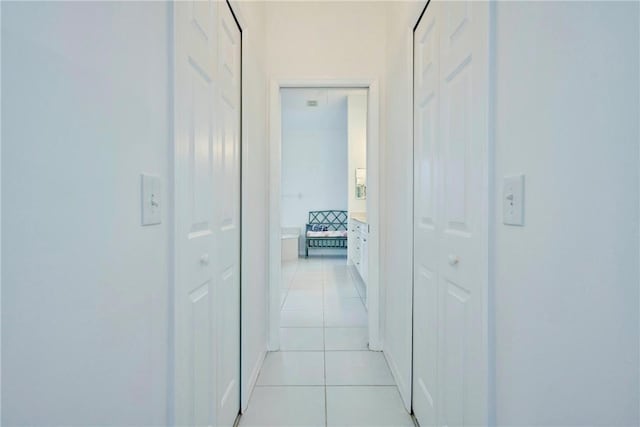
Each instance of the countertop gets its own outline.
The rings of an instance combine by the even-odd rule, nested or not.
[[[366,224],[367,224],[367,214],[365,213],[352,213],[350,218],[361,223]]]

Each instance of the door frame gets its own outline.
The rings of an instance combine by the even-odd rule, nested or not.
[[[270,86],[269,114],[269,259],[268,346],[269,351],[279,350],[280,346],[279,334],[281,297],[280,288],[282,274],[281,265],[281,149],[282,142],[281,127],[281,88],[368,89],[367,106],[367,211],[369,226],[369,267],[367,288],[369,347],[372,351],[382,351],[382,343],[380,317],[379,249],[380,235],[380,150],[379,135],[380,131],[379,108],[379,85],[376,79],[361,78],[351,79],[285,79],[272,79]]]
[[[239,215],[240,219],[239,234],[239,295],[238,328],[239,334],[238,341],[239,347],[238,352],[240,359],[238,363],[238,412],[234,425],[236,425],[243,411],[245,400],[247,406],[252,385],[245,389],[244,366],[246,362],[243,350],[245,348],[244,341],[248,335],[245,330],[248,323],[244,321],[245,313],[243,309],[246,296],[245,287],[245,271],[246,263],[244,262],[246,255],[245,251],[248,246],[247,237],[244,231],[246,223],[245,208],[244,210],[246,193],[245,186],[248,181],[245,177],[249,170],[246,165],[247,157],[243,154],[248,151],[248,133],[245,128],[247,121],[245,117],[246,110],[244,106],[244,57],[245,53],[244,42],[246,23],[239,12],[240,6],[235,7],[231,0],[226,0],[222,3],[227,5],[240,34],[240,81],[239,142]]]
[[[249,177],[252,173],[248,164],[249,156],[242,154],[250,152],[249,130],[250,122],[246,115],[248,110],[244,105],[248,100],[245,96],[244,64],[248,62],[244,60],[248,52],[244,47],[245,36],[249,40],[254,31],[243,14],[240,4],[241,0],[225,0],[237,24],[241,34],[240,41],[241,55],[240,59],[241,97],[241,110],[240,135],[241,139],[240,150],[240,172],[241,178],[240,193],[241,226],[240,230],[241,240],[240,273],[240,397],[240,413],[244,412],[248,406],[250,397],[257,380],[261,363],[253,366],[252,361],[247,359],[244,349],[248,346],[244,344],[248,336],[248,326],[250,322],[246,320],[250,315],[244,308],[248,293],[246,289],[246,270],[248,265],[245,261],[248,257],[247,249],[252,245],[251,237],[245,231],[248,221],[245,208],[247,199],[251,197],[246,189],[246,185],[250,181]]]

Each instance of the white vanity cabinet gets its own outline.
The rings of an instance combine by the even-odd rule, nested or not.
[[[368,225],[365,224],[365,229],[360,231],[361,244],[360,253],[360,269],[358,270],[363,280],[366,285],[368,278]]]
[[[368,224],[365,222],[351,217],[349,224],[349,239],[348,246],[350,263],[354,265],[363,282],[367,284],[368,272]]]
[[[361,241],[359,233],[359,223],[351,218],[349,222],[348,239],[348,253],[349,263],[352,264],[357,268],[358,268],[360,261]]]

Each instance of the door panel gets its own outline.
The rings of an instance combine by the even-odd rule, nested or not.
[[[422,426],[437,426],[438,382],[437,372],[438,354],[438,324],[437,320],[438,308],[438,269],[437,265],[439,221],[437,209],[438,205],[438,192],[440,176],[438,169],[438,130],[440,94],[438,82],[439,78],[439,20],[433,11],[439,8],[439,4],[432,2],[429,10],[415,34],[414,113],[414,244],[414,347],[412,407]]]
[[[446,17],[445,37],[441,38],[441,117],[443,156],[440,163],[445,177],[443,192],[444,219],[439,266],[442,293],[441,308],[442,335],[440,359],[442,363],[441,382],[443,386],[443,404],[440,421],[444,425],[460,425],[485,424],[487,415],[487,370],[488,357],[486,304],[488,280],[488,179],[489,63],[489,15],[488,4],[483,2],[448,2],[442,10]]]
[[[211,396],[210,381],[206,381],[208,380],[211,368],[210,363],[212,346],[209,326],[211,323],[210,303],[209,305],[211,282],[206,282],[190,294],[192,305],[190,315],[191,333],[190,340],[191,346],[190,351],[191,363],[193,367],[193,425],[209,425],[211,418],[211,407],[210,402]]]
[[[213,306],[216,282],[212,264],[205,262],[215,251],[215,219],[213,211],[213,175],[215,171],[213,148],[215,137],[215,108],[216,90],[215,45],[211,36],[215,30],[214,2],[177,3],[175,5],[175,142],[175,293],[174,353],[175,365],[175,423],[181,425],[214,425],[214,411],[210,402],[214,400],[215,356],[215,329]]]
[[[174,325],[175,403],[174,423],[178,425],[232,426],[239,411],[240,335],[240,72],[239,48],[240,35],[226,4],[215,1],[195,1],[174,3],[175,35],[175,181],[175,321]],[[229,47],[229,33],[234,46]]]
[[[219,200],[216,216],[218,243],[216,266],[219,277],[219,291],[220,297],[216,306],[219,317],[217,398],[218,417],[217,422],[219,426],[232,426],[239,412],[240,386],[240,215],[240,75],[240,32],[228,7],[221,2],[219,15],[218,62],[218,71],[220,85],[219,108],[220,113],[219,142],[216,151],[216,165],[220,175],[214,187]]]
[[[436,273],[421,267],[417,272],[414,284],[414,300],[419,303],[419,309],[414,312],[414,321],[416,326],[414,330],[414,355],[420,358],[414,360],[413,409],[422,426],[437,425],[435,407],[437,397],[437,330],[437,309],[438,293]]]
[[[414,66],[414,163],[415,176],[414,199],[414,412],[421,425],[465,426],[470,425],[485,425],[487,421],[487,320],[486,310],[488,274],[488,184],[487,167],[488,163],[489,17],[488,3],[482,2],[445,2],[433,0],[429,5],[414,34],[415,51]]]
[[[467,380],[466,376],[469,366],[465,366],[467,357],[473,357],[473,354],[469,354],[469,347],[467,343],[468,324],[470,315],[469,310],[469,293],[452,282],[446,282],[444,285],[445,289],[444,314],[442,319],[443,335],[443,348],[445,356],[442,361],[443,379],[443,402],[445,406],[443,410],[443,420],[447,420],[444,425],[459,426],[465,425],[465,404],[469,398],[466,388]]]
[[[187,165],[189,193],[192,202],[189,207],[192,215],[191,226],[191,238],[198,238],[193,233],[211,232],[212,195],[211,191],[212,179],[211,175],[213,166],[212,151],[213,132],[211,120],[213,116],[213,100],[210,96],[213,92],[211,78],[200,69],[191,57],[189,63],[189,76],[191,87],[191,103],[190,108],[192,124],[192,133],[189,146],[189,164]]]
[[[453,74],[444,79],[442,89],[442,117],[443,121],[442,144],[444,145],[443,162],[445,178],[443,195],[445,202],[445,215],[444,219],[447,232],[456,231],[464,233],[469,232],[469,226],[467,217],[468,211],[469,196],[468,191],[473,188],[473,183],[468,182],[470,175],[468,171],[469,165],[469,103],[470,99],[469,62],[460,66]]]

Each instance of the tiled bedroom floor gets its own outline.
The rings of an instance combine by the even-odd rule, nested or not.
[[[267,354],[247,411],[240,420],[240,426],[248,427],[267,426],[414,426],[412,420],[404,407],[390,371],[382,353],[367,351],[367,313],[354,279],[346,265],[346,258],[325,256],[299,260],[283,264],[283,277],[281,323],[281,351]]]

